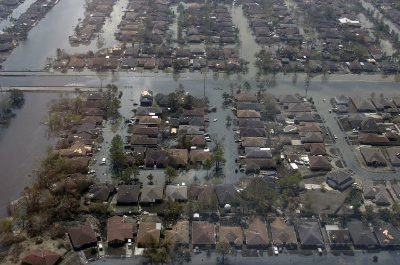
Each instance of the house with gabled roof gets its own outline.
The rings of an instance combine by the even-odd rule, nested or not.
[[[164,193],[164,188],[163,186],[155,185],[143,185],[140,196],[140,204],[151,204],[158,203],[162,202]]]
[[[172,228],[173,229],[167,229],[166,232],[166,241],[170,243],[173,246],[189,246],[190,242],[189,231],[189,221],[183,220],[182,221],[178,221]]]
[[[264,220],[260,217],[255,217],[250,221],[248,229],[245,230],[245,236],[246,246],[249,248],[258,248],[265,249],[269,246],[270,242],[266,224]]]
[[[295,230],[293,225],[288,224],[283,218],[275,217],[271,223],[270,222],[272,244],[275,246],[281,247],[292,248],[296,248],[297,246],[297,238]]]
[[[167,185],[165,189],[165,200],[176,201],[180,202],[178,201],[184,202],[182,201],[187,201],[188,197],[188,187],[183,185]]]
[[[134,225],[125,221],[124,217],[118,216],[114,216],[107,219],[107,242],[109,246],[120,246],[122,245],[130,239],[132,239],[134,235]]]
[[[350,234],[351,239],[355,247],[356,248],[369,249],[373,249],[377,247],[378,245],[377,239],[376,237],[370,228],[366,226],[361,222],[356,220],[347,223],[348,230]]]
[[[220,226],[218,230],[218,235],[217,233],[218,238],[218,242],[223,242],[227,243],[233,247],[240,248],[241,248],[244,242],[244,237],[242,229],[240,226]]]
[[[212,247],[211,248],[215,247],[216,241],[216,234],[215,227],[213,224],[206,221],[193,221],[192,224],[192,243],[193,247],[208,248]]]
[[[151,247],[158,246],[160,239],[161,234],[162,224],[158,222],[152,222],[147,221],[143,222],[140,222],[139,227],[137,238],[137,243],[138,247],[147,248]]]
[[[300,243],[303,248],[323,248],[325,245],[321,232],[320,227],[318,222],[314,221],[305,221],[301,223],[296,227]]]
[[[387,165],[387,162],[383,154],[379,148],[369,147],[360,147],[360,152],[367,166],[378,167],[383,167]]]
[[[83,250],[84,249],[97,246],[98,239],[96,234],[92,228],[89,222],[86,222],[85,224],[72,227],[68,229],[68,235],[72,246],[75,251]]]

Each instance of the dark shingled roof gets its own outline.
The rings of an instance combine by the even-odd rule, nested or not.
[[[377,245],[377,240],[374,234],[368,227],[364,226],[362,222],[358,221],[352,221],[347,223],[347,226],[352,240],[355,247],[362,248],[375,248]]]
[[[311,221],[309,222],[305,222],[302,224],[298,225],[297,230],[301,244],[304,247],[322,247],[324,246],[324,242],[322,236],[318,222],[315,222]]]

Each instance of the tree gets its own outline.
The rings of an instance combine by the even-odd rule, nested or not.
[[[11,89],[10,92],[10,96],[11,104],[13,107],[17,107],[17,108],[21,107],[24,103],[24,93],[22,91],[15,89]]]
[[[366,220],[368,221],[372,221],[374,217],[374,210],[372,205],[366,205],[365,208],[365,213],[364,215]]]
[[[177,177],[178,176],[178,172],[172,167],[171,166],[167,166],[164,171],[165,174],[168,178],[168,182],[171,183],[171,179],[173,179]]]
[[[172,223],[176,221],[182,213],[183,209],[183,205],[182,204],[178,202],[168,201],[165,207],[163,212],[164,214],[164,220],[168,223]]]
[[[207,176],[208,178],[210,168],[211,168],[214,162],[212,158],[208,158],[204,163],[203,165],[204,167],[207,171]]]
[[[224,103],[225,105],[229,103],[230,96],[229,93],[225,92],[222,94],[223,100],[224,98]]]
[[[229,253],[230,247],[229,243],[225,241],[221,241],[223,242],[218,242],[216,246],[216,251],[220,256],[221,254],[221,258],[222,259],[218,260],[218,264],[225,264],[227,258],[226,257],[227,254]]]
[[[150,174],[147,176],[148,182],[149,180],[149,185],[153,185],[153,181],[154,177],[152,174]]]
[[[290,175],[288,175],[283,177],[278,180],[278,183],[282,190],[286,191],[285,193],[289,195],[294,196],[302,179],[301,174],[298,172],[295,173]]]
[[[115,135],[112,140],[109,152],[110,154],[111,166],[112,170],[116,176],[121,177],[122,177],[123,170],[126,168],[127,164],[127,159],[126,155],[123,151],[123,141],[121,136],[119,135]]]
[[[216,171],[219,171],[220,169],[220,165],[225,162],[224,153],[222,149],[223,148],[217,147],[213,154],[212,158],[215,163]]]
[[[226,125],[229,126],[230,126],[232,121],[232,117],[229,115],[227,115],[226,118]]]

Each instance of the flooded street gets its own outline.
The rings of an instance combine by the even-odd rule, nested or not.
[[[5,215],[7,206],[12,200],[16,199],[23,189],[29,184],[31,180],[30,176],[35,168],[37,168],[42,158],[51,142],[47,136],[47,127],[41,123],[45,118],[47,114],[47,104],[53,99],[57,97],[60,93],[49,93],[25,93],[25,103],[22,109],[16,111],[16,117],[12,119],[8,128],[0,129],[0,180],[2,184],[0,186],[0,216]]]
[[[86,46],[71,47],[68,38],[73,32],[73,30],[77,23],[78,19],[83,17],[85,0],[60,0],[60,2],[51,9],[48,13],[29,33],[26,41],[19,43],[19,46],[15,48],[8,58],[3,64],[3,70],[14,70],[19,71],[24,70],[37,71],[42,70],[46,63],[47,58],[55,56],[57,48],[65,49],[69,52],[84,52],[90,50],[90,47]]]
[[[239,31],[239,38],[241,41],[239,44],[239,51],[240,57],[248,61],[249,62],[248,67],[248,71],[247,75],[254,77],[258,71],[257,67],[255,65],[256,59],[255,54],[260,50],[260,46],[256,43],[254,37],[250,28],[248,24],[248,20],[243,13],[242,6],[233,5],[231,9],[231,14],[233,23]]]

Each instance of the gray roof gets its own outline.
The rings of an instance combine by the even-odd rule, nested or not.
[[[307,247],[323,247],[324,243],[318,222],[311,221],[309,222],[305,222],[302,224],[298,225],[297,229],[302,246]]]
[[[352,240],[354,245],[357,247],[376,247],[377,245],[377,240],[374,234],[368,227],[364,226],[362,222],[358,221],[352,221],[347,223],[347,226]]]
[[[176,201],[186,201],[188,197],[188,190],[187,186],[183,186],[167,185],[165,191],[165,195],[167,200]]]

